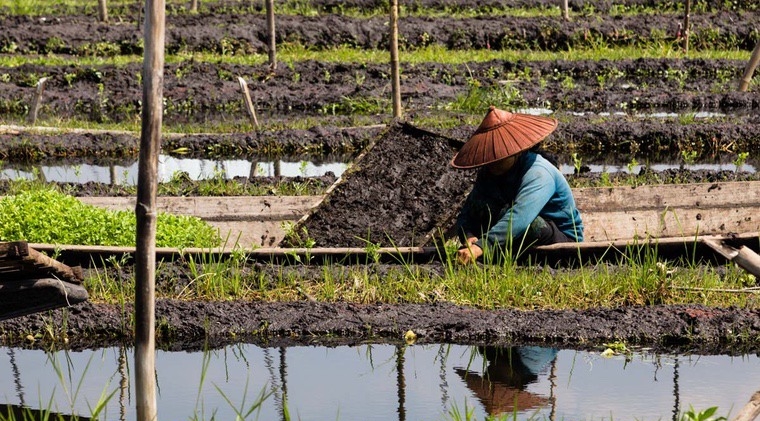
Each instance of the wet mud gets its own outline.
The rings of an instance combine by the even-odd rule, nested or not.
[[[465,99],[497,102],[504,108],[537,108],[563,112],[605,113],[610,112],[635,113],[669,112],[676,113],[724,113],[738,118],[756,114],[760,101],[756,92],[737,92],[736,85],[747,63],[728,60],[689,60],[641,59],[614,61],[550,61],[524,62],[496,61],[450,65],[434,63],[402,64],[401,95],[406,118],[434,120],[437,116],[456,119],[470,114]],[[166,65],[164,84],[164,124],[217,124],[222,121],[239,126],[241,130],[252,130],[237,78],[246,78],[260,122],[274,126],[280,123],[300,119],[318,119],[321,125],[347,127],[387,122],[391,116],[389,66],[385,64],[347,64],[309,61],[279,66],[273,74],[266,64],[252,66],[188,62]],[[48,77],[39,112],[39,122],[52,118],[75,118],[98,123],[139,121],[142,89],[139,79],[141,63],[122,66],[65,67],[26,65],[0,70],[0,114],[10,121],[21,122],[29,112],[39,78]]]
[[[614,341],[622,341],[633,347],[646,347],[658,351],[738,355],[760,351],[760,311],[740,308],[710,308],[698,305],[660,305],[561,311],[557,310],[524,311],[512,309],[484,310],[444,303],[426,304],[361,304],[300,301],[275,303],[232,301],[216,302],[200,301],[157,300],[156,305],[157,329],[157,347],[164,349],[198,350],[242,341],[269,346],[302,344],[321,345],[372,343],[401,343],[407,330],[417,333],[417,343],[506,344],[542,344],[566,348],[593,349]],[[60,310],[0,322],[3,343],[31,347],[49,346],[52,340],[44,334],[50,327],[59,335],[55,339],[61,346],[63,337],[69,338],[66,347],[77,348],[110,346],[134,340],[128,321],[134,311],[131,303],[124,306],[84,303],[64,311]],[[36,343],[30,342],[26,336],[43,333],[43,339]]]

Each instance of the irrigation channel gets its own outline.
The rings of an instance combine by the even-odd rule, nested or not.
[[[288,419],[315,420],[418,420],[457,419],[451,414],[473,411],[474,420],[505,413],[509,419],[592,420],[632,419],[643,420],[679,420],[682,412],[719,406],[718,415],[736,415],[756,389],[760,366],[757,355],[736,356],[660,355],[645,352],[576,351],[542,347],[482,348],[458,345],[366,345],[327,347],[263,347],[239,344],[203,352],[157,351],[158,408],[161,419],[234,419],[237,412],[246,413],[262,396],[266,398],[250,418],[271,420]],[[0,376],[8,380],[0,384],[0,395],[5,403],[88,417],[97,403],[110,395],[100,419],[135,420],[132,349],[114,346],[110,348],[51,352],[13,348],[0,348]]]

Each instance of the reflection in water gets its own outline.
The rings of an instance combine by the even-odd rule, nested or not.
[[[317,420],[354,419],[368,420],[481,419],[506,413],[510,419],[669,419],[678,420],[681,412],[691,406],[698,410],[718,405],[718,417],[745,404],[745,398],[757,390],[760,367],[758,356],[733,357],[723,356],[662,356],[643,353],[605,358],[598,353],[540,347],[472,347],[457,345],[376,345],[321,347],[306,346],[265,348],[240,344],[204,352],[156,352],[159,415],[161,419],[235,419],[236,411],[248,410],[258,397],[267,397],[252,417],[269,420],[286,419]],[[9,405],[40,407],[62,413],[90,416],[93,405],[105,394],[113,396],[99,419],[135,420],[136,414],[129,367],[134,356],[123,347],[98,350],[48,352],[8,348],[0,354],[0,377],[14,380],[0,383],[0,398]],[[54,366],[58,360],[67,362],[64,368]]]
[[[478,352],[484,356],[487,366],[483,375],[463,368],[455,368],[455,372],[464,380],[468,388],[472,390],[483,405],[487,413],[494,416],[515,411],[525,411],[542,408],[552,402],[552,398],[525,390],[528,385],[536,382],[538,378],[556,358],[557,350],[553,348],[537,347],[478,347]]]

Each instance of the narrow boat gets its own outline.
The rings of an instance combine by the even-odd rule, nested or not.
[[[82,285],[83,277],[81,267],[70,267],[46,255],[31,247],[25,241],[0,243],[0,321],[20,316],[77,304],[87,300],[89,295]]]

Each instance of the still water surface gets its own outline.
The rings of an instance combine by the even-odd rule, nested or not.
[[[755,355],[740,357],[637,354],[607,358],[598,353],[535,347],[514,348],[496,357],[491,347],[485,354],[474,347],[455,345],[416,345],[403,348],[390,345],[266,348],[242,344],[202,353],[157,351],[158,410],[160,419],[234,420],[236,411],[246,413],[262,392],[273,391],[247,419],[283,420],[283,401],[292,420],[450,420],[452,410],[464,417],[465,410],[474,411],[475,419],[482,420],[489,414],[517,412],[516,419],[599,420],[675,420],[677,411],[719,406],[718,415],[735,415],[760,386],[760,358]],[[106,420],[135,420],[132,348],[117,348],[49,353],[42,351],[0,347],[0,403],[54,409],[62,413],[89,415],[102,395],[113,392],[105,413]]]
[[[319,177],[331,172],[339,178],[348,167],[348,162],[323,162],[301,161],[297,162],[279,161],[254,162],[245,160],[223,160],[179,159],[168,156],[160,156],[158,172],[159,182],[168,182],[176,172],[184,172],[193,180],[205,180],[215,178],[233,179],[239,177],[275,176],[280,175],[286,177]],[[138,162],[125,166],[103,166],[87,164],[77,165],[55,165],[41,166],[36,168],[46,181],[53,182],[80,183],[91,182],[133,186],[137,184]],[[683,165],[684,169],[693,170],[756,172],[756,167],[745,163],[738,167],[730,163],[724,164],[695,164]],[[638,164],[633,166],[584,163],[592,173],[629,173],[638,174],[644,166]],[[31,168],[0,168],[0,180],[32,179],[36,176]],[[661,171],[680,168],[683,163],[655,163],[647,166],[652,170]],[[572,175],[576,169],[573,164],[562,163],[559,168],[564,175]]]

